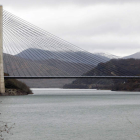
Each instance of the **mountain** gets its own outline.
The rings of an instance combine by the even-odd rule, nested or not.
[[[140,52],[136,52],[138,53],[135,53],[131,55],[123,57],[125,59],[132,58],[136,59],[140,59]]]
[[[55,59],[55,63],[51,63],[53,62],[52,60],[44,61],[37,61],[29,60],[16,56],[4,53],[3,55],[4,61],[4,72],[9,74],[11,76],[48,76],[52,75],[57,76],[55,75],[68,76],[73,75],[76,73],[77,75],[81,75],[82,74],[88,70],[88,65],[84,64],[80,65],[79,63],[78,65],[74,63],[60,61],[58,60],[56,61]],[[72,79],[32,79],[21,79],[20,81],[24,82],[25,83],[30,87],[44,88],[62,88],[64,84],[70,83],[74,80]],[[74,67],[74,71],[73,69]],[[68,67],[65,67],[66,66]]]
[[[4,69],[5,73],[7,73],[12,76],[48,76],[52,75],[57,76],[55,75],[68,76],[73,75],[75,74],[80,75],[88,71],[89,69],[90,71],[89,66],[91,67],[91,65],[73,63],[57,60],[48,60],[44,61],[39,60],[39,61],[25,59],[21,57],[8,54],[3,53],[4,63]],[[63,86],[64,85],[72,82],[74,80],[72,79],[49,79],[51,80],[45,79],[23,79],[19,81],[21,81],[25,83],[30,87],[45,88],[62,88]],[[92,67],[94,67],[93,65]]]
[[[53,51],[45,50],[30,48],[31,49],[27,49],[16,55],[16,56],[24,58],[30,60],[40,61],[49,60],[54,59],[52,60],[57,60],[65,62],[74,63],[78,63],[92,65],[96,65],[101,62],[106,62],[110,60],[111,59],[107,57],[102,55],[89,53],[90,52],[76,51]]]
[[[140,75],[140,60],[138,59],[113,59],[105,63],[101,63],[96,66],[96,67],[84,74],[84,75],[89,76],[97,76],[95,75],[102,76],[133,76]],[[103,89],[121,90],[126,90],[130,91],[136,90],[140,91],[140,80],[126,80],[122,79],[117,80],[109,79],[78,79],[69,84],[67,84],[63,87],[66,88],[86,88]]]
[[[63,61],[50,59],[46,60],[35,60],[27,59],[20,57],[17,54],[16,56],[8,54],[5,54],[3,55],[4,59],[4,68],[5,72],[12,76],[12,75],[17,76],[53,76],[62,75],[60,76],[65,76],[76,75],[74,74],[80,75],[86,72],[91,68],[89,67],[94,67],[93,65],[89,65],[85,64],[75,63]]]
[[[53,73],[54,69],[56,73],[58,70],[58,73],[64,75],[68,75],[66,71],[59,70],[58,68],[45,64],[47,65],[46,72],[45,70],[39,70],[38,67],[41,67],[42,69],[42,65],[43,65],[44,68],[44,64],[43,64],[41,64],[38,62],[31,61],[27,61],[26,59],[15,56],[8,54],[3,54],[4,62],[4,71],[10,75],[17,76],[20,74],[22,76],[24,76],[26,74],[28,77],[30,73],[33,77],[34,75],[34,71],[31,71],[34,69],[37,71],[35,72],[39,74],[37,75],[43,74],[49,75],[52,70]],[[72,82],[74,80],[72,79],[21,79],[19,80],[25,83],[30,87],[35,88],[62,88],[63,86],[64,85]],[[77,73],[80,74],[84,72],[80,71],[77,68]],[[71,70],[70,67],[69,69]],[[32,65],[32,69],[31,68]],[[42,72],[44,71],[44,73]],[[84,71],[84,68],[83,69]]]
[[[99,56],[105,57],[109,59],[119,59],[119,57],[118,56],[107,53],[92,53]]]
[[[3,55],[4,59],[4,68],[5,72],[12,76],[25,76],[23,75],[30,76],[72,76],[77,75],[75,76],[81,75],[85,73],[95,67],[98,63],[102,62],[106,62],[110,59],[100,54],[94,54],[86,52],[60,52],[48,51],[39,49],[35,49],[31,48],[33,49],[27,49],[16,55],[5,54]],[[48,80],[42,79],[44,80],[36,79],[32,80],[28,79],[20,80],[25,83],[30,87],[44,88],[47,87],[54,88],[63,87],[63,85],[71,83],[74,80],[70,79],[52,79]]]

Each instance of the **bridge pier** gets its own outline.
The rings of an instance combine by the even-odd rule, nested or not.
[[[3,94],[5,93],[5,89],[4,76],[3,60],[3,6],[0,6],[0,93]]]

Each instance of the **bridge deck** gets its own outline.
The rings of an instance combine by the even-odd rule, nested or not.
[[[4,76],[4,79],[82,79],[86,78],[91,79],[91,78],[96,79],[140,79],[140,76]]]

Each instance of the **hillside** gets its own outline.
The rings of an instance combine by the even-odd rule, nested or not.
[[[4,94],[0,93],[0,96],[11,96],[20,95],[24,95],[33,94],[29,87],[24,83],[15,79],[6,79],[4,80],[5,84],[5,93]],[[5,73],[4,72],[4,76],[9,76],[9,74]]]
[[[9,75],[17,76],[19,75],[23,75],[31,76],[29,75],[35,76],[33,75],[37,76],[33,73],[38,73],[39,77],[41,75],[46,75],[46,76],[51,74],[53,75],[54,70],[55,72],[55,74],[64,75],[69,75],[68,71],[72,73],[72,66],[76,65],[74,64],[69,65],[69,67],[63,67],[63,70],[62,67],[64,63],[62,61],[61,65],[59,61],[57,64],[58,68],[56,66],[52,66],[55,65],[48,62],[40,62],[29,60],[24,59],[19,57],[7,54],[5,54],[3,55],[4,59],[4,69],[5,73],[9,73]],[[58,87],[62,88],[64,84],[70,83],[73,81],[70,79],[60,79],[62,80],[54,79],[49,79],[51,80],[45,79],[40,79],[42,80],[36,79],[31,79],[33,80],[27,79],[21,79],[20,81],[24,82],[26,84],[30,87],[45,88],[58,88]],[[75,72],[79,75],[80,75],[86,71],[87,71],[86,66],[87,65],[83,65],[81,66],[79,65],[75,68]],[[83,66],[85,66],[85,67],[86,68],[82,67]],[[41,70],[39,68],[40,66]],[[81,71],[79,70],[80,68],[81,70]],[[60,70],[59,68],[60,66]]]
[[[5,72],[9,73],[9,75],[22,75],[31,76],[35,76],[36,74],[41,75],[47,76],[48,75],[67,75],[67,76],[71,74],[78,73],[76,74],[80,75],[88,70],[87,67],[89,66],[85,65],[79,65],[81,64],[76,65],[75,63],[69,63],[57,60],[40,61],[36,61],[25,59],[20,57],[7,54],[4,54],[4,68]],[[73,71],[73,66],[75,69],[74,73]],[[82,70],[79,70],[80,69]]]
[[[4,71],[10,75],[14,75],[16,76],[21,75],[32,76],[36,76],[59,75],[64,76],[77,75],[81,75],[86,72],[93,68],[100,62],[105,62],[109,60],[110,59],[100,54],[100,55],[83,52],[75,52],[77,53],[71,52],[54,52],[46,51],[38,49],[27,49],[20,53],[14,56],[15,55],[5,54],[3,55],[4,59]],[[34,79],[30,80],[25,79],[23,80],[19,80],[25,83],[30,87],[47,88],[58,88],[58,87],[62,88],[65,84],[69,84],[74,80],[70,79],[51,79],[47,80],[43,79],[39,80]],[[79,58],[83,58],[87,61],[81,61],[83,60]],[[34,58],[33,56],[32,54],[34,54]],[[46,55],[47,53],[47,57],[45,57]]]
[[[76,63],[78,63],[90,65],[96,65],[100,62],[106,62],[111,59],[107,57],[102,54],[93,54],[88,52],[80,51],[51,51],[38,49],[32,48],[28,49],[27,49],[16,55],[16,56],[30,60],[34,60],[43,62],[45,60],[51,60],[51,59],[55,60],[59,60],[63,62]],[[90,61],[93,60],[95,61]]]
[[[96,66],[95,68],[84,74],[84,75],[89,76],[97,76],[95,75],[102,76],[127,76],[140,75],[140,60],[130,59],[120,59],[116,60],[114,59],[105,63],[101,63]],[[95,79],[78,79],[69,84],[67,84],[63,87],[66,88],[88,88],[103,89],[120,90],[136,90],[140,89],[139,87],[140,84],[139,80],[119,80]]]

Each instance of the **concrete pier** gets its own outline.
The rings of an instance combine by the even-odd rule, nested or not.
[[[4,7],[0,6],[0,93],[4,94],[5,93],[5,89],[4,76],[3,60],[3,8]]]

